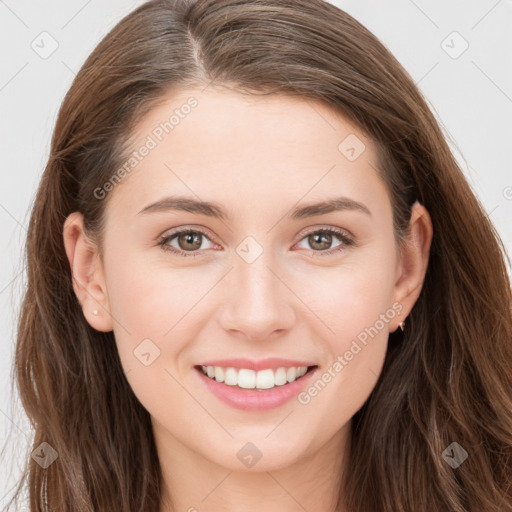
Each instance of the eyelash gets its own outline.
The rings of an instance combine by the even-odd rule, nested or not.
[[[322,251],[317,251],[309,250],[316,256],[327,256],[333,254],[346,248],[355,245],[355,243],[353,239],[340,230],[332,228],[322,228],[305,234],[298,242],[313,234],[326,233],[336,235],[343,243],[333,249]],[[199,233],[201,234],[210,240],[210,237],[205,232],[200,229],[184,229],[164,236],[158,241],[158,246],[161,246],[162,250],[171,252],[179,256],[189,257],[190,256],[195,257],[201,254],[199,250],[193,251],[182,251],[168,245],[167,242],[182,234],[189,233]]]

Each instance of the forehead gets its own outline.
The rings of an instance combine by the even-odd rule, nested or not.
[[[185,89],[170,92],[149,112],[139,121],[131,138],[131,147],[139,156],[113,195],[124,195],[122,188],[135,203],[149,201],[159,194],[163,196],[166,192],[213,197],[222,202],[224,198],[230,197],[243,203],[249,201],[255,204],[271,200],[297,201],[306,194],[310,200],[331,192],[362,197],[382,192],[382,187],[376,171],[378,165],[375,145],[356,126],[323,103],[309,99],[284,95],[255,96],[209,85],[206,89]]]

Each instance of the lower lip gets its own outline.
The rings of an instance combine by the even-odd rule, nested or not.
[[[316,366],[294,382],[272,388],[267,390],[243,389],[236,386],[230,386],[219,382],[206,376],[200,369],[195,368],[200,378],[211,392],[218,398],[225,403],[233,407],[244,410],[259,411],[272,409],[280,406],[297,396],[306,386],[317,369]]]

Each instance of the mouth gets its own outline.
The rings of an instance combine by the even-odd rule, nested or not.
[[[306,375],[314,371],[318,365],[306,366],[292,366],[255,370],[248,368],[240,368],[216,366],[209,366],[197,365],[193,368],[209,379],[241,391],[245,390],[250,391],[262,392],[285,387],[293,383],[304,379]]]

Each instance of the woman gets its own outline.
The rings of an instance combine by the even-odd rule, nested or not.
[[[512,343],[511,292],[501,241],[456,163],[429,108],[408,74],[372,34],[346,13],[323,1],[153,0],[128,15],[100,43],[79,72],[61,107],[47,164],[32,213],[27,242],[28,285],[19,322],[16,367],[22,402],[35,428],[34,451],[26,468],[31,510],[131,511],[304,510],[308,511],[512,511]]]

